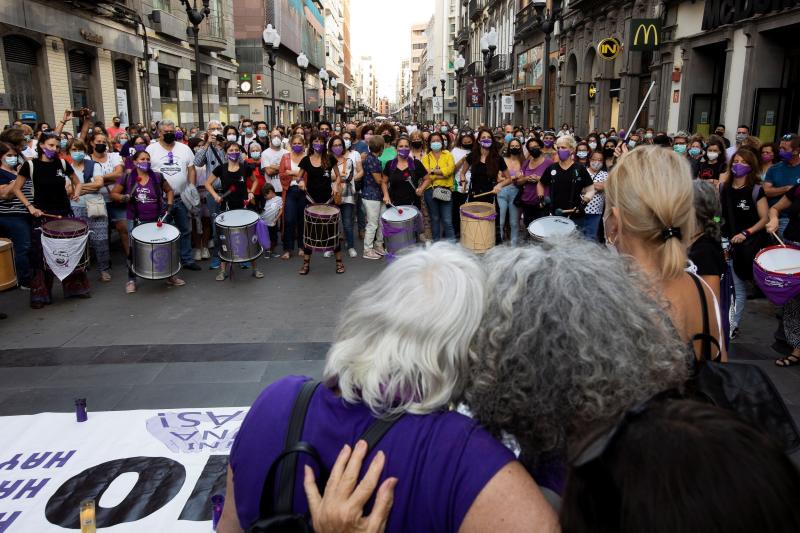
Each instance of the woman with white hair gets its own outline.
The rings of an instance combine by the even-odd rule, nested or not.
[[[354,291],[346,306],[326,363],[323,383],[312,395],[300,439],[315,448],[327,470],[334,464],[344,444],[352,446],[377,417],[397,419],[370,454],[376,458],[388,457],[381,480],[401,479],[394,491],[394,509],[385,525],[388,532],[422,531],[453,532],[555,530],[556,519],[538,488],[512,454],[471,419],[448,409],[448,405],[462,395],[469,376],[468,344],[484,318],[484,273],[475,259],[455,245],[441,243],[399,259]],[[292,375],[269,386],[256,401],[242,425],[230,454],[225,506],[218,533],[242,532],[259,519],[259,504],[268,470],[283,449],[293,403],[307,378]],[[309,505],[298,482],[292,508],[294,513],[306,513]],[[299,458],[300,465],[313,464]]]

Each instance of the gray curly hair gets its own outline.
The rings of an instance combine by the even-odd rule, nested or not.
[[[671,325],[663,306],[639,289],[648,285],[632,263],[582,239],[570,238],[542,246],[512,249],[498,246],[486,255],[488,305],[471,347],[471,380],[465,391],[465,400],[475,417],[497,437],[504,431],[516,437],[525,456],[534,459],[545,452],[563,450],[586,437],[597,426],[616,420],[626,409],[658,392],[681,385],[687,377],[687,350]]]

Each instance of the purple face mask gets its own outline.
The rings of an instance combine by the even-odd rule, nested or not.
[[[485,148],[489,148],[492,146],[493,142],[493,140],[491,139],[481,139],[479,142],[480,145]]]
[[[233,162],[239,161],[241,155],[242,154],[238,152],[234,152],[232,153],[228,153],[227,156],[228,159]]]
[[[176,140],[182,140],[184,137],[184,135],[182,131],[178,130],[177,132],[176,130],[175,136]]]
[[[343,147],[338,145],[331,148],[331,152],[337,157],[341,156],[343,153]]]
[[[136,151],[142,151],[146,150],[147,146],[148,145],[142,144],[135,144],[134,147]]]
[[[410,148],[401,148],[397,150],[398,155],[404,158],[408,157],[410,153]]]
[[[548,148],[550,148],[554,145],[554,141],[549,139],[545,139],[543,142],[544,146]]]
[[[779,152],[779,156],[780,160],[785,161],[789,161],[792,159],[793,153],[791,150],[786,150],[780,149]]]
[[[303,149],[304,149],[302,145],[292,145],[292,151],[297,154],[302,153]]]
[[[571,152],[569,149],[558,149],[557,152],[558,152],[558,156],[561,161],[565,161],[570,158]]]
[[[742,163],[734,163],[731,168],[732,172],[734,176],[739,177],[746,176],[751,171],[751,167],[749,165]]]
[[[145,172],[149,171],[152,164],[148,161],[144,161],[136,163],[136,167],[141,170]]]
[[[49,159],[54,159],[57,155],[57,151],[51,150],[48,149],[43,146],[42,145],[42,150],[44,155]]]
[[[318,153],[322,151],[324,146],[323,144],[319,143],[313,143],[312,146],[313,150]]]

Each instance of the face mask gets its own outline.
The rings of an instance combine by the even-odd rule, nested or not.
[[[747,134],[738,133],[735,135],[735,139],[737,143],[740,143],[746,139],[747,135]]]
[[[780,149],[779,152],[779,156],[780,160],[785,161],[789,161],[792,159],[793,153],[793,151]]]
[[[595,142],[589,142],[588,144],[589,148],[593,151],[596,150],[597,146],[597,143]]]
[[[332,152],[334,156],[338,157],[342,155],[345,149],[341,146],[337,145],[337,146],[332,147],[331,152]]]
[[[177,132],[176,130],[175,136],[176,140],[181,140],[184,138],[184,134],[182,131],[178,130]]]
[[[335,130],[335,131],[337,134],[340,133],[341,129],[340,127],[336,127]]]
[[[462,148],[466,150],[471,150],[473,146],[474,145],[470,142],[471,143],[462,144]]]
[[[398,149],[398,155],[403,158],[407,158],[408,157],[410,153],[410,149],[408,148],[400,148],[402,149]]]
[[[688,149],[689,156],[696,157],[698,156],[702,153],[702,149],[695,147]]]
[[[576,154],[579,159],[585,159],[587,156],[588,158],[588,151],[584,151],[583,150],[576,152]]]
[[[393,138],[389,135],[383,135],[383,138],[386,144],[390,143],[392,139]]]
[[[423,145],[424,144],[420,141],[415,141],[410,143],[413,148],[416,149],[421,149]]]
[[[174,143],[176,139],[175,134],[174,132],[164,132],[162,138],[164,142],[164,143],[169,145]]]
[[[606,137],[601,137],[600,140],[600,145],[604,145],[607,139]]]
[[[211,136],[215,137],[221,135],[222,133],[222,131],[217,129],[210,131]]]
[[[257,136],[260,138],[266,138],[268,134],[269,133],[265,130],[257,130]]]
[[[240,157],[240,152],[231,152],[233,153],[228,153],[227,156],[228,160],[232,162],[236,162],[239,161]]]
[[[148,161],[144,161],[136,163],[136,167],[141,170],[145,172],[149,171],[151,167],[151,163]]]
[[[48,159],[52,159],[56,157],[57,156],[57,152],[53,150],[50,150],[44,147],[42,147],[43,153]]]
[[[273,137],[271,141],[271,145],[276,148],[280,147],[281,145],[281,139],[278,137]]]
[[[514,138],[512,134],[506,134],[504,137],[504,141],[507,143],[511,141]]]
[[[647,139],[652,139],[653,137],[653,133],[646,133],[644,137]]]
[[[119,120],[113,122],[115,127],[119,127],[121,123]]]
[[[448,129],[448,127],[446,126],[442,126],[440,129],[441,133],[447,133]]]
[[[718,159],[719,156],[719,152],[714,152],[708,151],[710,152],[707,152],[706,156],[710,161],[714,161]]]
[[[292,151],[297,154],[302,153],[302,152],[304,148],[302,145],[292,145]]]
[[[16,156],[7,156],[5,157],[4,158],[4,162],[8,167],[12,168],[16,168],[18,163],[18,157]]]
[[[350,139],[346,139],[344,140],[345,148],[349,150],[351,147],[351,141]]]
[[[521,152],[521,148],[509,148],[509,154],[514,155],[519,155]]]
[[[251,152],[250,157],[254,160],[259,160],[261,156],[261,152],[257,152]]]
[[[562,161],[564,161],[568,160],[572,152],[568,149],[558,149],[557,151],[559,159]]]
[[[538,159],[542,154],[542,152],[540,148],[536,147],[529,149],[529,153],[534,159]]]
[[[774,154],[770,153],[762,153],[761,155],[761,159],[763,163],[768,163],[772,162],[774,158]]]
[[[70,153],[71,158],[77,163],[78,163],[82,162],[85,158],[85,153],[82,151],[74,151]]]
[[[676,153],[681,154],[685,154],[687,149],[685,144],[677,144],[673,146],[673,149]]]
[[[28,142],[31,140],[31,136],[29,135],[24,135],[24,139],[27,143]]]
[[[543,142],[543,143],[546,148],[550,148],[554,145],[554,141],[549,139],[545,139]]]
[[[96,152],[101,154],[106,152],[107,148],[106,144],[99,143],[101,144],[97,144],[93,147]]]
[[[146,150],[147,146],[148,145],[142,144],[136,144],[135,143],[134,148],[136,151],[142,151]]]
[[[751,171],[751,167],[749,165],[742,163],[734,163],[731,168],[732,172],[734,176],[739,177],[746,176]]]
[[[614,148],[606,148],[603,150],[603,154],[605,158],[610,158],[614,156],[615,150]]]
[[[591,163],[590,161],[590,166],[593,170],[598,171],[602,168],[603,162],[597,161],[592,161]]]
[[[442,143],[440,142],[432,142],[431,145],[431,150],[434,150],[432,151],[437,152],[441,150],[442,148]]]
[[[320,133],[323,137],[327,139],[330,135],[330,134],[329,130],[321,130]]]
[[[313,143],[312,146],[313,150],[318,153],[319,153],[323,150],[324,146],[323,144],[319,143]]]
[[[627,142],[628,146],[628,147],[632,149],[635,148],[635,147],[637,143],[635,140],[631,140]]]
[[[493,144],[493,140],[484,138],[479,141],[479,144],[484,148],[490,148]]]
[[[226,136],[227,141],[232,142],[236,142],[238,138],[238,136],[234,134],[230,134]]]
[[[61,149],[66,149],[68,145],[68,141],[66,139],[62,139],[61,141],[60,139],[59,145]]]
[[[253,128],[251,127],[245,127],[244,131],[247,136],[248,134],[248,136],[253,134]]]

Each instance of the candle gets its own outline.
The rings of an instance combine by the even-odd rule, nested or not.
[[[80,521],[81,533],[96,533],[95,508],[95,501],[92,499],[81,501],[80,508]]]

